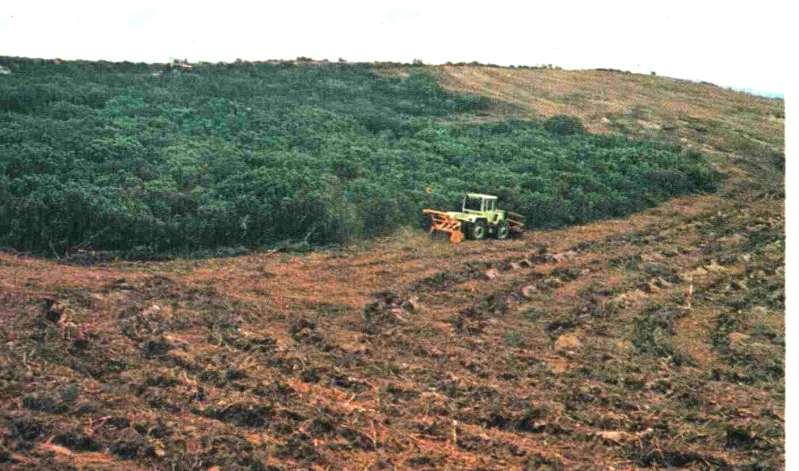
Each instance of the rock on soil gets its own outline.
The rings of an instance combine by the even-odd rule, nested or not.
[[[422,309],[422,305],[419,300],[418,296],[412,296],[403,304],[403,308],[411,312],[417,312]]]
[[[526,298],[531,299],[534,295],[538,288],[534,285],[528,285],[521,288],[521,294]]]
[[[559,352],[564,351],[573,351],[579,349],[582,345],[582,343],[575,334],[565,334],[558,337],[554,345],[555,351]]]
[[[751,337],[749,335],[739,332],[731,332],[728,337],[729,344],[731,348],[735,348],[740,346],[744,343]]]
[[[617,443],[620,444],[634,441],[652,433],[652,429],[647,429],[637,433],[633,433],[622,431],[601,431],[596,433],[597,436],[607,442]]]
[[[559,263],[573,258],[577,256],[577,252],[573,251],[574,250],[571,250],[564,252],[553,255],[554,261]]]
[[[45,304],[43,309],[45,318],[49,321],[54,323],[58,323],[63,320],[66,309],[63,303],[59,301],[52,299],[44,299]]]

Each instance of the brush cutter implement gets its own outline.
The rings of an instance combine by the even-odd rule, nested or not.
[[[464,234],[461,230],[461,221],[451,216],[446,212],[429,209],[424,209],[423,212],[431,217],[431,224],[430,231],[432,235],[437,232],[448,233],[450,242],[457,244],[461,242],[464,238]]]

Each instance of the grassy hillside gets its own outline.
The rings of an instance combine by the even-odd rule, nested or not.
[[[0,61],[13,72],[0,78],[0,246],[53,255],[81,249],[118,250],[141,254],[196,250],[224,246],[268,246],[287,239],[325,245],[387,233],[402,225],[419,226],[421,207],[454,207],[465,190],[499,194],[505,206],[526,215],[531,227],[544,228],[625,215],[681,194],[714,190],[717,178],[699,153],[683,151],[680,144],[585,133],[580,124],[563,117],[477,121],[499,109],[496,103],[480,95],[449,91],[439,86],[435,72],[418,66],[402,74],[385,74],[366,64],[270,63],[202,64],[186,69],[141,64],[38,61],[6,58]]]
[[[0,424],[0,467],[14,469],[575,469],[783,469],[785,351],[783,102],[684,81],[610,71],[574,71],[471,66],[380,68],[378,76],[394,80],[423,72],[449,92],[489,97],[492,106],[430,119],[449,128],[486,129],[522,120],[510,133],[545,133],[534,124],[562,114],[577,115],[592,133],[620,132],[637,140],[653,139],[702,153],[725,178],[714,193],[681,195],[629,216],[548,230],[530,230],[519,239],[450,245],[413,228],[360,243],[306,253],[258,252],[238,257],[144,262],[115,261],[85,265],[0,251]]]

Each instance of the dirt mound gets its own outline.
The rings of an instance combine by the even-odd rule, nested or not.
[[[420,312],[421,306],[417,297],[411,297],[406,299],[401,297],[396,293],[391,291],[384,291],[376,294],[373,302],[369,303],[363,310],[364,326],[364,332],[371,334],[375,334],[383,332],[393,326],[400,324],[409,322],[409,315]]]

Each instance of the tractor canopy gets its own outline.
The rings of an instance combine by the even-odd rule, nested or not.
[[[494,211],[496,208],[497,196],[477,193],[467,193],[463,200],[462,211],[467,212],[481,213],[487,211]]]

